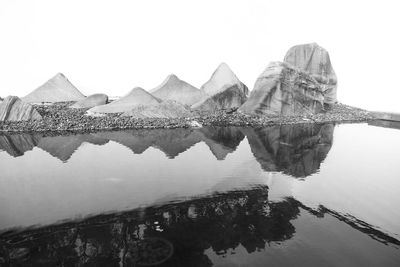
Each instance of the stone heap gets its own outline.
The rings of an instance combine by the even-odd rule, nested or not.
[[[149,105],[140,105],[135,107],[129,111],[123,113],[123,116],[126,116],[138,118],[174,118],[189,117],[191,114],[190,110],[184,105],[173,100],[167,100],[160,103]]]
[[[142,106],[154,105],[158,104],[162,101],[140,87],[135,87],[137,88],[132,89],[128,94],[123,97],[108,104],[94,107],[88,110],[88,115],[102,114],[107,113],[121,113],[128,112],[135,108],[135,107]]]
[[[31,104],[23,102],[16,96],[7,96],[0,104],[0,122],[9,121],[15,121],[13,122],[22,121],[37,120],[41,120],[42,118],[41,116]]]
[[[162,84],[155,88],[149,91],[155,96],[160,99],[165,100],[173,100],[182,104],[190,106],[199,101],[205,97],[205,93],[197,88],[184,81],[180,80],[177,76],[172,74],[167,77]]]
[[[104,94],[93,94],[77,102],[70,106],[70,108],[90,108],[101,105],[104,105],[108,103],[108,96]]]
[[[48,102],[52,103],[56,102],[75,101],[79,101],[84,99],[86,97],[61,73],[56,74],[56,75],[41,86],[26,96],[21,99],[25,102],[36,103]]]
[[[258,78],[248,100],[238,110],[248,115],[281,115],[285,116],[290,115],[313,114],[320,112],[323,108],[323,104],[324,98],[322,89],[319,83],[312,77],[306,73],[286,63],[278,62],[272,62]]]
[[[246,100],[248,94],[248,90],[247,86],[242,83],[236,76],[226,63],[221,63],[218,67],[214,72],[211,77],[200,89],[204,92],[206,96],[196,104],[192,105],[192,109],[196,110],[205,111],[211,112],[219,110],[226,110],[239,108]]]
[[[315,43],[310,44],[304,44],[295,46],[289,49],[287,53],[284,58],[284,62],[288,63],[294,66],[299,68],[313,77],[319,82],[324,93],[324,103],[329,105],[337,103],[337,78],[333,68],[330,60],[329,53],[322,47]]]

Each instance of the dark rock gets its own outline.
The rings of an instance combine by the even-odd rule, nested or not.
[[[290,48],[285,57],[283,61],[297,67],[306,72],[312,76],[319,82],[324,93],[324,103],[331,105],[337,102],[337,78],[333,68],[330,60],[329,53],[322,47],[315,43],[299,45]]]
[[[200,89],[207,95],[196,104],[192,105],[192,109],[196,110],[212,112],[219,110],[234,109],[239,107],[246,101],[248,93],[248,87],[241,82],[232,71],[226,63],[221,63],[211,77]]]
[[[323,101],[324,99],[322,90],[318,82],[308,74],[286,63],[278,62],[272,62],[258,78],[248,100],[239,108],[239,111],[251,115],[292,115],[315,114],[319,112],[323,109]]]

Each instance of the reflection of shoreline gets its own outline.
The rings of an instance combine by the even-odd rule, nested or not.
[[[227,255],[228,250],[243,246],[249,254],[268,248],[267,244],[274,242],[283,242],[293,238],[297,232],[292,222],[300,215],[300,210],[304,210],[320,219],[329,214],[354,229],[369,236],[374,240],[400,249],[400,241],[385,234],[365,223],[350,216],[346,216],[322,207],[316,211],[291,198],[272,203],[268,199],[268,186],[260,187],[249,190],[229,192],[205,196],[180,202],[169,203],[137,209],[127,212],[95,216],[76,222],[70,222],[33,229],[23,229],[0,234],[0,259],[9,264],[40,263],[64,265],[78,264],[109,265],[119,263],[129,264],[141,257],[136,249],[143,240],[165,240],[173,246],[174,254],[168,260],[168,266],[202,266],[210,266],[210,260],[203,252],[211,248],[217,255]]]
[[[111,140],[128,148],[136,154],[140,154],[146,151],[150,146],[160,150],[169,158],[173,158],[189,149],[198,143],[203,142],[207,145],[214,156],[219,160],[224,160],[229,153],[233,153],[246,135],[255,157],[265,171],[281,171],[294,177],[304,178],[318,171],[321,163],[327,155],[332,145],[334,124],[306,124],[304,125],[287,125],[268,127],[259,129],[232,127],[206,127],[198,129],[167,129],[135,130],[100,132],[88,134],[78,134],[63,136],[44,136],[39,134],[5,135],[0,135],[0,150],[4,150],[13,157],[23,156],[26,151],[32,150],[36,146],[62,161],[66,163],[84,142],[96,145],[105,145]]]

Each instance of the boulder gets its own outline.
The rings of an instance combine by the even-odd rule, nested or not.
[[[323,108],[324,96],[320,84],[312,77],[308,74],[286,63],[278,62],[272,62],[258,78],[248,100],[238,110],[248,115],[293,115],[314,114],[320,112]]]
[[[56,102],[77,101],[83,100],[85,97],[62,73],[58,73],[44,84],[26,96],[21,99],[25,102],[36,103],[48,102],[52,103]]]
[[[135,107],[129,111],[123,113],[123,116],[128,116],[138,118],[170,118],[189,117],[191,114],[190,110],[184,105],[175,101],[171,100],[167,100],[160,103],[149,105],[140,105]]]
[[[31,104],[21,101],[21,99],[16,96],[7,96],[4,100],[0,105],[0,122],[9,121],[22,121],[37,120],[41,120],[42,118],[40,114],[37,111]]]
[[[236,76],[226,63],[221,63],[218,67],[214,72],[209,80],[199,89],[205,92],[206,96],[198,102],[191,106],[194,110],[208,111],[214,111],[224,109],[232,109],[240,107],[246,100],[248,94],[248,90],[247,86],[242,83]]]
[[[95,94],[91,95],[82,100],[78,101],[69,107],[72,108],[90,108],[101,105],[104,105],[108,103],[108,96],[104,94]]]
[[[321,85],[322,89],[324,93],[324,103],[329,104],[333,104],[337,102],[337,78],[333,68],[330,60],[329,53],[322,47],[315,43],[305,44],[295,46],[289,49],[283,61],[297,67],[306,72],[315,78]]]
[[[94,107],[88,110],[87,114],[90,115],[98,113],[122,113],[131,111],[134,107],[141,106],[154,105],[158,104],[162,101],[140,87],[135,87],[137,88],[132,89],[128,94],[123,97],[108,104]]]
[[[162,84],[155,88],[150,91],[154,96],[162,100],[173,100],[178,102],[182,104],[188,105],[190,106],[199,101],[205,96],[205,93],[197,88],[184,81],[180,80],[177,76],[172,74],[167,77]]]

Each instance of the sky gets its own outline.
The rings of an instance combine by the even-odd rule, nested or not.
[[[338,78],[338,100],[343,103],[371,110],[399,112],[400,87],[397,81],[399,70],[397,66],[400,61],[400,4],[387,0],[373,1],[245,0],[203,0],[199,1],[183,0],[148,0],[144,1],[102,0],[0,0],[0,96],[14,95],[24,96],[44,83],[58,72],[64,73],[72,83],[86,95],[94,93],[105,93],[111,96],[123,95],[136,86],[149,90],[157,86],[171,73],[199,88],[221,62],[226,62],[251,91],[257,78],[271,61],[282,61],[288,49],[293,45],[315,42],[329,51],[332,64]]]

